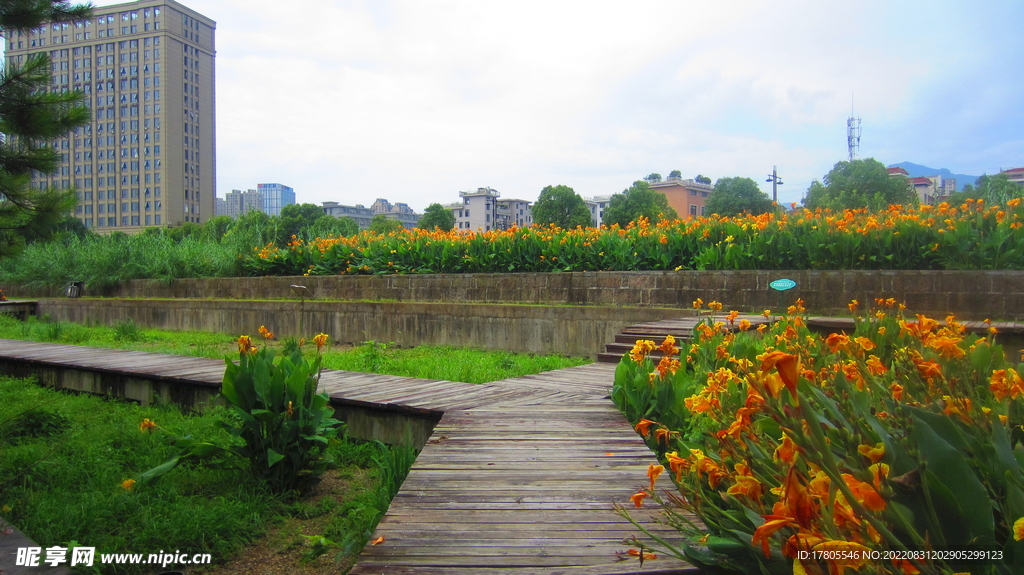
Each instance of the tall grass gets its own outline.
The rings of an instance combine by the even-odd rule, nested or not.
[[[227,236],[220,242],[210,241],[198,236],[188,236],[177,241],[167,235],[142,233],[134,235],[88,236],[83,239],[73,236],[62,237],[60,241],[31,244],[18,258],[0,259],[0,280],[25,284],[31,287],[59,287],[71,281],[84,281],[92,293],[99,292],[122,281],[134,279],[148,279],[167,280],[184,277],[210,277],[243,275],[239,257],[247,248],[244,237]]]
[[[6,400],[0,406],[0,499],[5,517],[44,547],[76,541],[105,553],[124,552],[149,553],[164,549],[187,549],[224,558],[260,534],[283,504],[242,469],[188,468],[147,489],[126,490],[121,483],[169,457],[173,450],[159,435],[139,433],[139,422],[146,416],[173,430],[185,430],[196,437],[226,442],[233,440],[217,423],[228,416],[223,409],[215,409],[205,416],[188,417],[173,408],[115,402],[92,396],[59,393],[27,381],[0,377],[0,392]],[[39,421],[60,422],[60,426],[40,426]],[[117,572],[130,572],[128,566]]]

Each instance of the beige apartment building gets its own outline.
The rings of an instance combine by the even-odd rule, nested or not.
[[[185,222],[201,223],[213,216],[216,178],[215,127],[215,22],[173,0],[142,0],[95,8],[89,21],[44,25],[27,33],[7,32],[6,65],[21,65],[30,55],[45,51],[51,58],[51,91],[81,90],[92,113],[92,122],[50,143],[63,157],[57,173],[36,175],[31,186],[74,188],[80,197],[74,213],[89,228],[101,233],[114,231],[135,232],[149,226],[181,225]]]
[[[531,202],[519,199],[509,199],[499,200],[500,192],[489,187],[481,187],[474,191],[463,191],[459,192],[462,202],[448,206],[453,212],[456,218],[456,229],[481,231],[504,230],[513,226],[520,227],[528,227],[533,224]]]

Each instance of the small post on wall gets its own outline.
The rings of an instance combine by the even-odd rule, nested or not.
[[[303,338],[304,328],[304,301],[308,296],[311,300],[314,296],[313,292],[305,286],[292,284],[290,287],[294,293],[300,297],[300,318],[299,339]]]

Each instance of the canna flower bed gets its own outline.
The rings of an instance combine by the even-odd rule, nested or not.
[[[1011,364],[995,341],[995,329],[985,336],[969,335],[952,315],[941,322],[922,316],[910,318],[894,300],[875,300],[875,309],[858,316],[853,334],[812,335],[804,325],[801,301],[774,325],[728,331],[715,317],[697,327],[693,342],[681,350],[670,337],[664,343],[640,342],[618,365],[612,397],[662,462],[649,468],[647,484],[619,512],[628,517],[628,506],[661,505],[666,519],[680,531],[684,544],[658,540],[661,548],[639,550],[673,554],[713,573],[776,574],[1005,574],[1022,572],[1024,553],[1024,364]],[[659,346],[665,355],[657,364],[647,355]]]
[[[561,229],[539,226],[488,232],[404,230],[383,235],[366,231],[351,237],[320,238],[307,242],[297,238],[283,247],[272,244],[258,248],[244,258],[244,270],[253,276],[413,273],[488,273],[615,270],[747,269],[1024,269],[1024,208],[1018,198],[1001,207],[971,201],[960,206],[893,206],[879,213],[851,209],[840,213],[808,210],[734,218],[711,217],[651,223],[643,219],[626,227]]]

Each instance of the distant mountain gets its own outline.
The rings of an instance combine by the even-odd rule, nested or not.
[[[958,190],[962,190],[966,184],[974,185],[979,176],[952,173],[947,169],[937,169],[908,162],[895,163],[887,167],[900,167],[907,171],[911,177],[924,177],[940,175],[944,178],[955,178]]]

